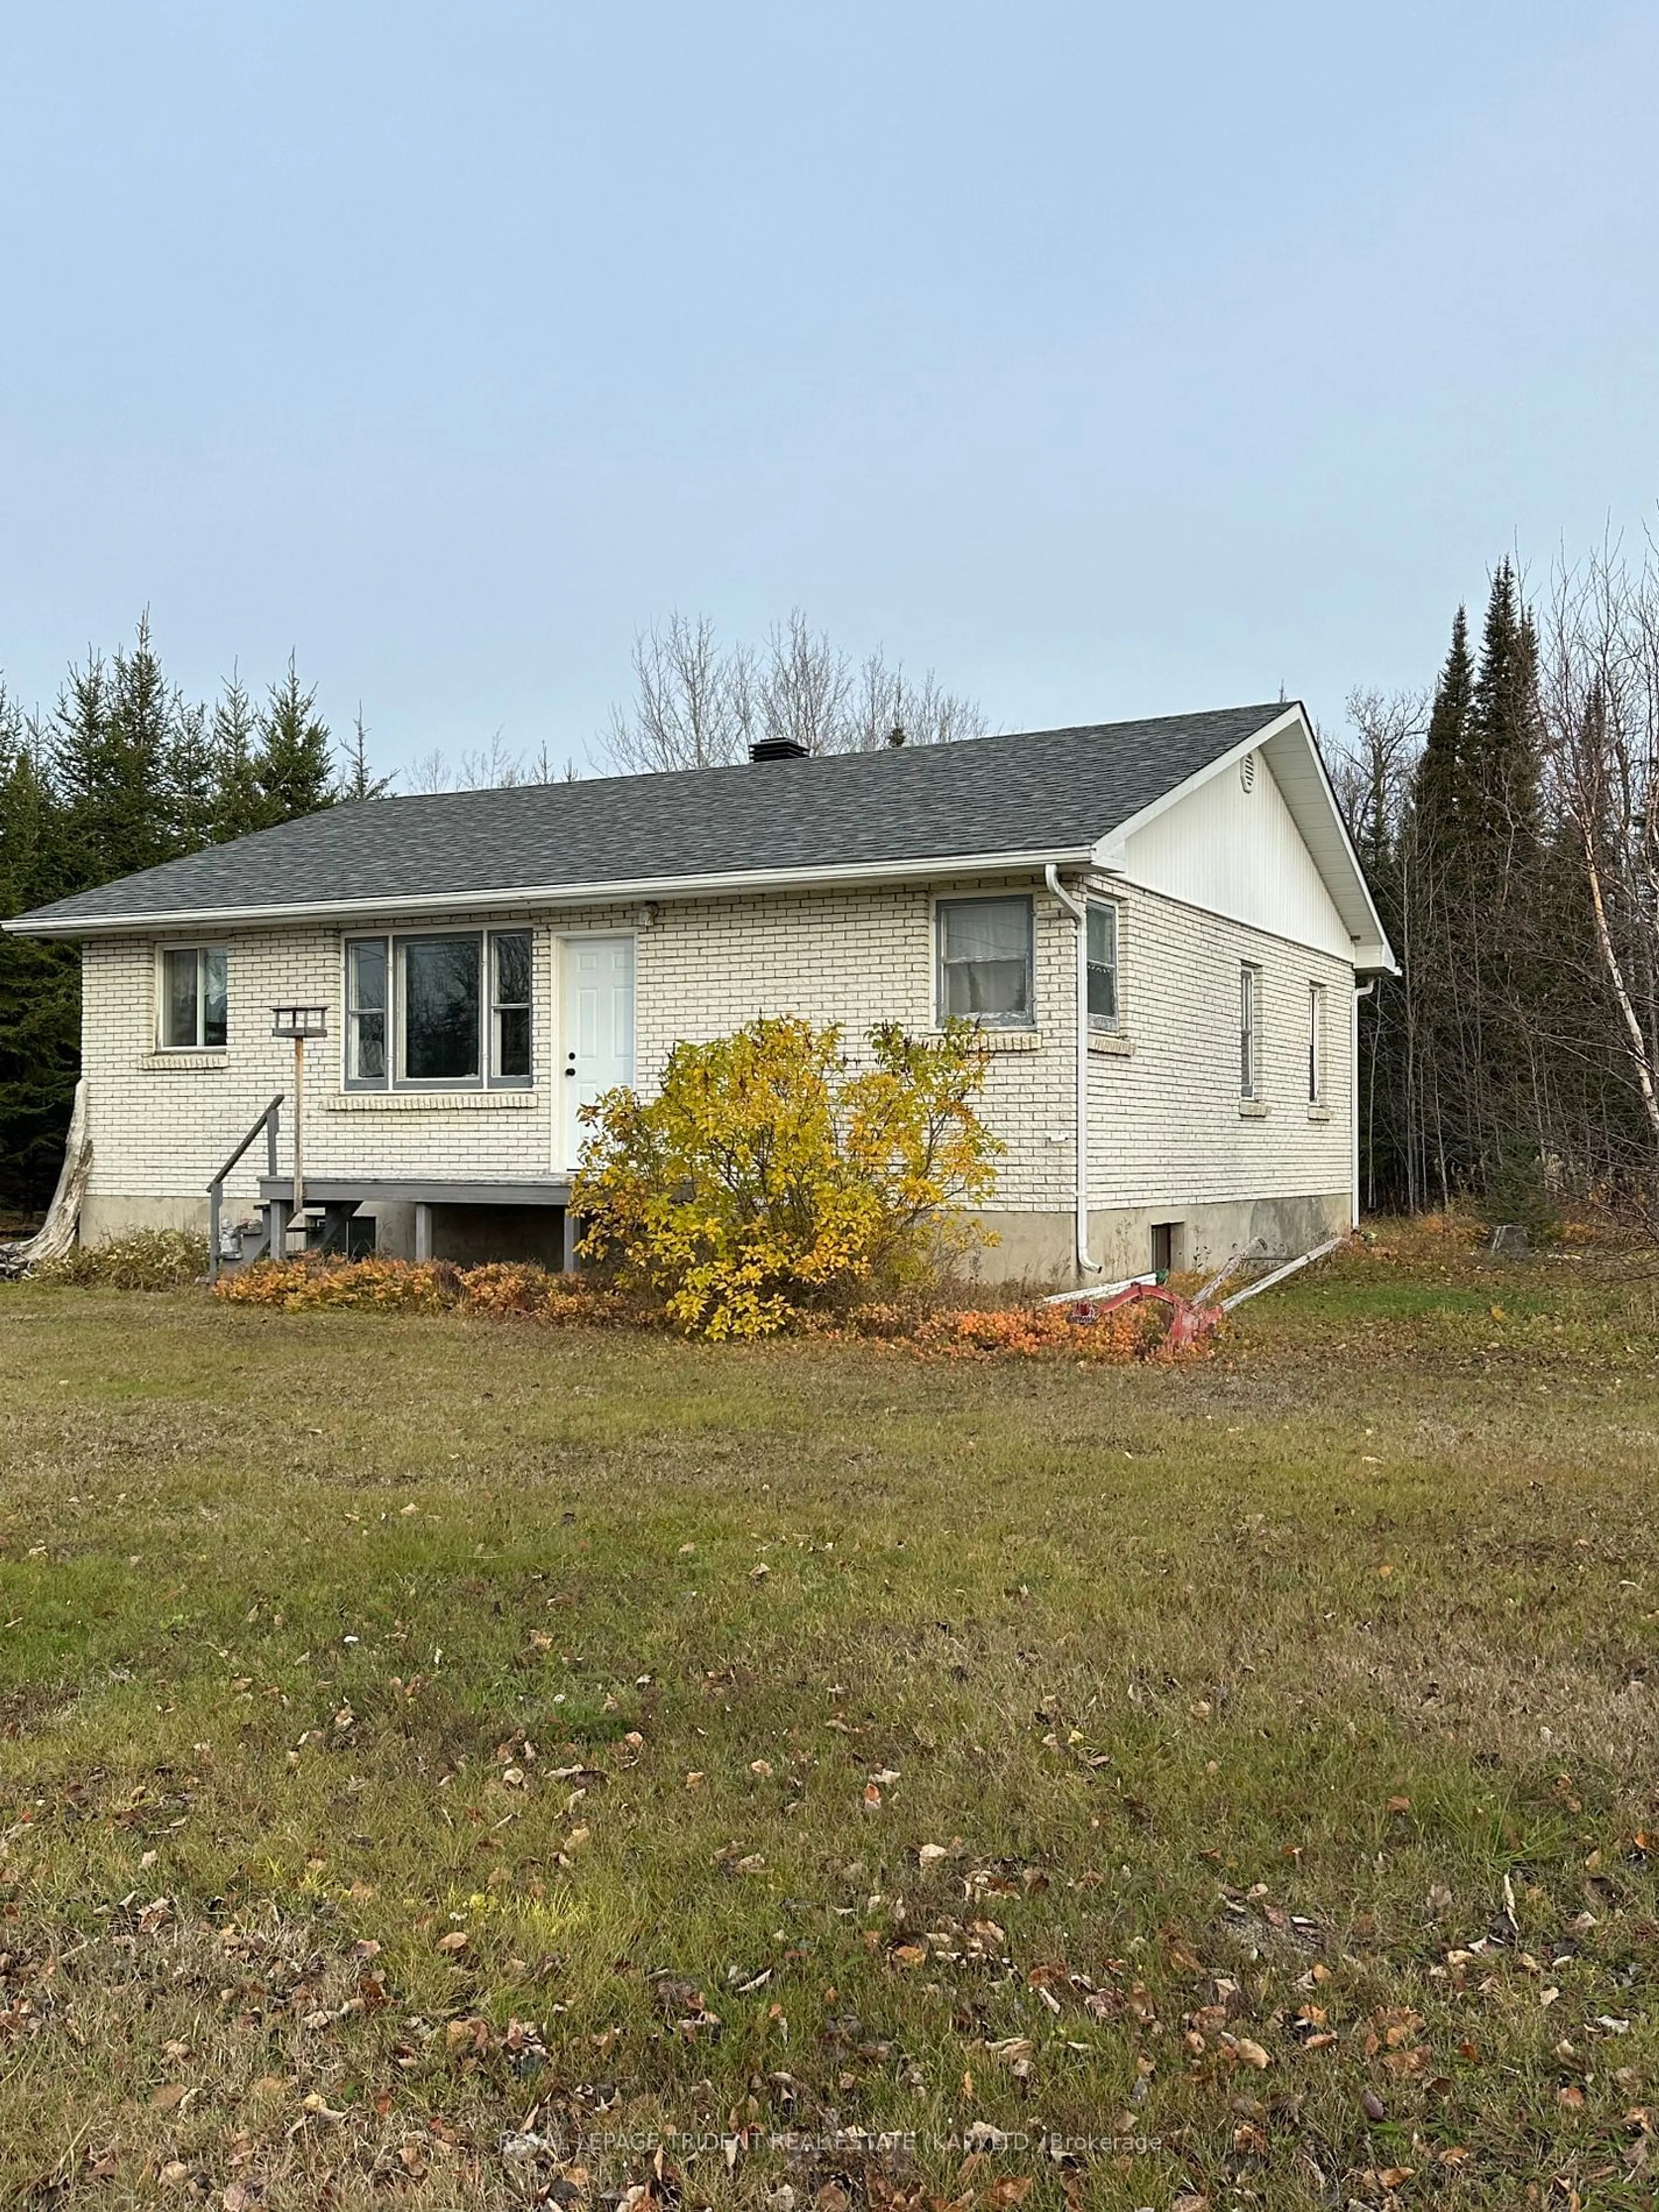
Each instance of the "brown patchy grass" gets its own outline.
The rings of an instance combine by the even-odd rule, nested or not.
[[[1659,1731],[1654,1681],[1659,1322],[1651,1280],[1618,1255],[1487,1264],[1460,1231],[1385,1231],[1379,1248],[1247,1308],[1217,1361],[1189,1370],[926,1365],[885,1348],[811,1343],[739,1351],[453,1319],[269,1314],[206,1301],[25,1288],[0,1291],[0,2203],[439,2207],[643,2203],[1100,2206],[1647,2205],[1659,2035]]]

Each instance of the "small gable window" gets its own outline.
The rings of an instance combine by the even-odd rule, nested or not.
[[[228,955],[223,946],[165,947],[161,956],[158,1048],[165,1050],[223,1050],[228,1042]]]
[[[1035,1019],[1032,968],[1032,907],[1029,896],[941,900],[937,907],[939,1020],[962,1018],[991,1026],[1030,1027]]]

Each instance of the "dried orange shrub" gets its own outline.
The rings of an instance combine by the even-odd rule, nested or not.
[[[663,1308],[611,1286],[556,1275],[532,1263],[489,1263],[462,1272],[448,1263],[374,1260],[350,1262],[312,1257],[258,1263],[219,1280],[215,1294],[228,1301],[294,1312],[343,1309],[388,1313],[453,1313],[488,1319],[521,1319],[551,1326],[664,1328],[672,1325]],[[1085,1322],[1074,1320],[1068,1308],[1040,1305],[928,1313],[902,1303],[868,1303],[840,1317],[803,1316],[806,1333],[830,1340],[886,1342],[929,1358],[1043,1358],[1091,1364],[1184,1360],[1206,1357],[1214,1340],[1177,1347],[1168,1339],[1169,1308],[1149,1299]]]
[[[556,1275],[532,1262],[487,1263],[463,1273],[461,1309],[465,1314],[493,1318],[520,1316],[552,1325],[611,1326],[631,1323],[644,1326],[660,1322],[662,1316],[609,1287]]]
[[[371,1260],[344,1263],[307,1258],[261,1261],[218,1280],[216,1295],[230,1302],[269,1306],[289,1312],[344,1309],[387,1312],[435,1313],[453,1309],[460,1300],[462,1278],[448,1263]]]
[[[909,1340],[921,1356],[988,1358],[1002,1356],[1063,1358],[1091,1364],[1127,1364],[1152,1358],[1169,1362],[1206,1356],[1213,1340],[1177,1347],[1168,1340],[1170,1310],[1160,1302],[1141,1300],[1088,1322],[1075,1321],[1065,1307],[1044,1306],[941,1314],[922,1323]]]
[[[453,1310],[490,1318],[520,1316],[546,1323],[590,1325],[644,1318],[616,1293],[597,1286],[578,1285],[531,1263],[489,1263],[464,1272],[447,1262],[413,1262],[384,1258],[348,1263],[316,1256],[261,1261],[218,1281],[215,1294],[230,1302],[269,1306],[289,1312],[343,1309],[369,1311],[431,1314]]]
[[[466,1271],[462,1279],[465,1310],[483,1316],[541,1316],[556,1291],[555,1279],[546,1269],[530,1263],[499,1262],[483,1264]]]

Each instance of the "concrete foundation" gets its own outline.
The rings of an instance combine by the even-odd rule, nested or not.
[[[1164,1264],[1176,1270],[1205,1270],[1218,1266],[1232,1252],[1259,1238],[1269,1254],[1291,1257],[1350,1229],[1352,1196],[1346,1191],[1188,1206],[1173,1200],[1158,1206],[1103,1209],[1090,1215],[1090,1247],[1101,1268],[1098,1276],[1080,1277],[1075,1263],[1074,1214],[986,1212],[977,1218],[1000,1237],[997,1243],[968,1258],[964,1272],[987,1284],[1029,1285],[1033,1288],[1072,1288],[1088,1281],[1121,1279]],[[1155,1254],[1154,1231],[1167,1230],[1168,1263]]]
[[[112,1194],[88,1194],[82,1201],[79,1225],[79,1242],[88,1247],[136,1231],[168,1230],[207,1235],[209,1225],[208,1199],[152,1198]]]

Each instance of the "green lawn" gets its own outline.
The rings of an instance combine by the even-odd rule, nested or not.
[[[817,1344],[725,1351],[500,1323],[277,1315],[181,1296],[0,1290],[0,2202],[7,2205],[598,2205],[645,2184],[633,2204],[1158,2207],[1650,2206],[1659,2164],[1659,1326],[1652,1281],[1559,1257],[1490,1271],[1449,1238],[1346,1262],[1248,1308],[1215,1362],[1180,1370],[920,1363],[904,1352]]]

